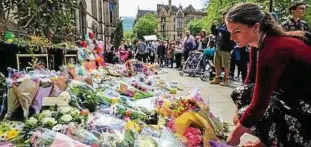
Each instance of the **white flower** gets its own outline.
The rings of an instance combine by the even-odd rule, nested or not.
[[[71,122],[68,124],[68,127],[75,127],[76,126],[75,123]]]
[[[54,131],[58,131],[62,130],[63,126],[64,125],[58,124],[56,125],[51,129]]]
[[[33,125],[37,124],[38,120],[36,118],[32,117],[30,118],[25,122],[32,125]]]
[[[55,119],[56,118],[44,118],[42,122],[44,125],[48,125],[47,124],[52,126],[58,123],[57,122]]]
[[[72,116],[76,116],[80,114],[80,111],[76,109],[72,111],[71,114]]]
[[[61,120],[64,122],[69,122],[73,119],[71,115],[67,114],[63,115],[60,119]]]
[[[66,114],[71,113],[69,112],[73,109],[70,107],[63,107],[65,108],[61,108],[60,112],[62,113],[60,114]]]
[[[52,111],[48,110],[44,110],[41,114],[45,117],[51,117],[53,113]]]

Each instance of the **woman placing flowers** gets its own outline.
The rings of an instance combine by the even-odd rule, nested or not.
[[[258,146],[262,145],[269,146],[288,146],[292,147],[303,146],[311,146],[311,126],[309,125],[311,118],[310,108],[311,102],[310,81],[311,83],[311,47],[306,44],[302,41],[288,36],[286,34],[269,13],[263,12],[258,5],[249,3],[244,3],[231,8],[226,17],[226,22],[228,30],[231,34],[231,39],[235,41],[239,47],[243,47],[247,45],[253,47],[250,52],[251,56],[251,67],[244,83],[255,83],[254,89],[250,104],[245,104],[245,111],[241,111],[239,119],[234,129],[231,133],[228,139],[228,144],[233,145],[238,145],[240,141],[240,137],[247,132],[252,133],[260,139],[261,143],[254,144]],[[295,37],[304,38],[302,35]]]

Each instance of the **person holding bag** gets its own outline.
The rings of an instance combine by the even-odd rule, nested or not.
[[[249,146],[285,146],[294,147],[311,146],[310,122],[311,118],[310,108],[311,102],[310,81],[311,83],[311,47],[302,41],[288,35],[275,21],[271,14],[262,11],[258,5],[250,3],[245,3],[237,5],[230,9],[226,17],[226,22],[228,30],[231,34],[231,40],[237,43],[238,47],[251,46],[250,55],[250,69],[244,84],[254,83],[253,92],[248,92],[250,97],[242,101],[236,100],[236,105],[240,108],[235,118],[236,125],[227,140],[229,145],[238,145],[240,142],[240,137],[245,133],[249,133],[259,138],[259,140]],[[304,32],[302,35],[297,37],[306,39]]]

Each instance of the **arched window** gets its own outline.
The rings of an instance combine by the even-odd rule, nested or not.
[[[163,16],[161,18],[161,31],[164,32],[166,31],[166,18],[167,17]]]
[[[183,23],[183,17],[182,13],[178,13],[176,18],[176,22],[177,28],[176,26],[177,30],[177,35],[178,37],[182,37]]]

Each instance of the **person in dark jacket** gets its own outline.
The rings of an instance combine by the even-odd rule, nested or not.
[[[226,24],[223,22],[217,29],[215,24],[212,25],[211,30],[212,33],[215,37],[216,35],[216,49],[214,58],[214,62],[216,71],[216,75],[213,81],[209,82],[212,84],[219,84],[223,86],[227,86],[228,84],[228,78],[230,70],[230,52],[233,48],[234,44],[234,42],[230,40],[230,33],[228,32]],[[222,68],[224,68],[224,81],[221,83],[219,78],[221,71]],[[224,12],[222,17],[223,21],[227,12]]]
[[[161,41],[159,46],[158,47],[157,53],[158,57],[158,63],[160,67],[164,67],[163,66],[164,57],[166,53],[166,47],[163,41]]]

